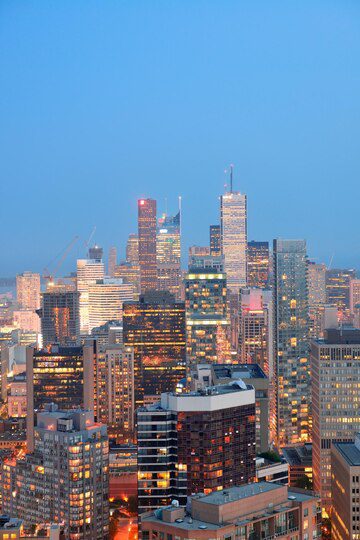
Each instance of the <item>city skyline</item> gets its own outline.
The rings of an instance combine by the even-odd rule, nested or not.
[[[134,6],[131,2],[101,4],[80,2],[69,9],[57,4],[4,2],[1,7],[2,20],[6,20],[0,35],[0,46],[7,54],[0,57],[2,100],[0,104],[2,158],[0,168],[3,206],[0,219],[4,235],[3,252],[12,252],[11,258],[2,257],[1,276],[12,276],[26,268],[38,272],[78,234],[84,241],[97,224],[95,239],[107,253],[110,246],[124,247],[128,233],[136,231],[136,199],[146,196],[156,199],[162,212],[167,197],[172,212],[179,194],[183,201],[183,246],[205,243],[209,225],[219,221],[217,200],[227,179],[222,171],[234,162],[234,188],[248,195],[248,240],[270,241],[277,237],[307,239],[310,257],[328,264],[334,254],[333,267],[360,267],[359,242],[348,232],[356,229],[359,127],[359,81],[356,77],[360,46],[357,24],[360,6],[354,3],[329,5],[321,1],[311,6],[285,6],[279,3],[213,3],[189,8],[181,3]],[[82,254],[79,242],[63,268],[67,271]]]

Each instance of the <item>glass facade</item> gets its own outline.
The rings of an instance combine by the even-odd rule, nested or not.
[[[264,288],[268,286],[269,278],[269,242],[250,241],[247,245],[247,285],[250,287],[259,287]]]
[[[140,272],[140,283],[141,293],[157,289],[157,271],[156,248],[156,235],[157,231],[156,208],[156,201],[152,199],[140,199],[138,203],[138,249]]]

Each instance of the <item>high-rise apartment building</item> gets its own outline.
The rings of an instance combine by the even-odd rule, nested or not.
[[[221,229],[220,225],[210,225],[210,254],[213,256],[220,256],[221,254]]]
[[[110,430],[121,434],[134,432],[134,350],[130,347],[124,347],[122,344],[106,345],[104,350],[98,350],[96,357],[97,366],[96,371],[97,420],[109,426]]]
[[[78,339],[80,331],[79,302],[79,293],[62,285],[52,284],[41,296],[41,309],[37,311],[41,320],[41,330],[44,346],[53,344],[68,345],[76,343]]]
[[[253,387],[247,385],[242,381],[234,381],[233,384],[216,386],[202,391],[181,394],[165,393],[161,395],[161,402],[145,408],[140,408],[137,413],[138,466],[138,491],[139,513],[169,504],[172,499],[177,499],[181,505],[186,505],[186,496],[196,493],[208,493],[235,485],[245,484],[255,478],[255,395]]]
[[[309,331],[308,312],[307,267],[306,241],[302,240],[282,240],[276,239],[273,247],[274,255],[274,334],[276,371],[275,376],[277,383],[277,433],[278,443],[280,447],[307,441],[309,437],[311,416],[311,398],[308,333]]]
[[[16,285],[17,303],[19,308],[34,311],[40,308],[40,275],[37,273],[25,272],[16,276]]]
[[[185,299],[187,334],[187,360],[190,365],[200,362],[217,362],[218,356],[217,340],[219,332],[222,328],[226,330],[228,326],[227,309],[227,298],[226,275],[207,268],[191,268],[185,277]]]
[[[340,320],[346,322],[350,320],[350,281],[356,278],[356,274],[355,270],[349,269],[328,269],[326,272],[326,300],[328,304],[332,304],[337,306]]]
[[[101,259],[79,259],[77,262],[77,290],[80,294],[79,301],[80,329],[80,333],[83,335],[89,334],[89,286],[95,284],[97,280],[103,279],[105,273],[104,264]]]
[[[185,308],[184,303],[175,301],[174,296],[165,291],[151,291],[141,296],[138,302],[126,302],[123,306],[123,339],[125,347],[134,347],[134,374],[135,400],[136,406],[149,402],[154,402],[162,392],[174,390],[177,384],[185,375],[186,353],[185,320]]]
[[[269,243],[260,241],[250,241],[247,245],[247,285],[250,287],[255,287],[266,288],[269,284],[269,266],[270,262],[269,255]]]
[[[180,211],[174,216],[169,216],[165,214],[158,220],[157,237],[157,257],[158,279],[158,289],[168,291],[173,294],[178,298],[180,294],[181,264],[181,216]]]
[[[326,303],[326,268],[325,264],[317,264],[311,261],[308,261],[308,288],[309,310],[309,322],[310,326],[309,331],[310,338],[321,338],[323,335],[323,326],[322,322],[324,315],[324,311]]]
[[[84,407],[94,410],[94,391],[95,387],[94,380],[95,375],[93,350],[92,346],[76,347],[60,347],[54,345],[45,350],[38,350],[28,346],[26,357],[27,432],[28,448],[33,448],[34,422],[35,418],[34,411],[42,410],[46,404],[55,403],[62,408],[71,408]]]
[[[227,285],[230,292],[238,294],[240,287],[246,286],[247,280],[247,202],[246,195],[236,192],[231,191],[226,193],[220,197],[221,205],[221,241],[222,253],[224,257],[224,267],[227,277]]]
[[[93,412],[84,410],[68,411],[60,411],[53,404],[48,410],[37,415],[37,426],[35,430],[35,449],[18,460],[5,460],[2,466],[2,510],[10,515],[14,515],[23,520],[25,525],[39,527],[61,522],[64,528],[64,539],[69,540],[101,540],[108,538],[109,528],[108,477],[109,460],[108,441],[106,426],[94,422]]]
[[[344,328],[339,330],[337,329],[325,330],[324,339],[312,340],[311,347],[312,399],[313,407],[313,428],[312,432],[313,450],[313,478],[315,490],[320,493],[324,511],[329,513],[331,506],[331,443],[336,442],[352,442],[360,428],[359,400],[360,362],[360,330]]]
[[[334,442],[331,449],[331,486],[332,498],[331,521],[331,532],[333,540],[356,540],[360,538],[360,507],[359,503],[360,497],[360,434],[357,434],[354,442]]]
[[[114,277],[115,270],[117,263],[117,250],[115,246],[112,246],[109,251],[108,262],[108,276],[110,277]]]
[[[155,290],[158,288],[157,269],[157,229],[156,206],[156,201],[152,199],[140,199],[138,202],[138,221],[139,257],[141,294],[143,294],[150,290]]]
[[[105,279],[95,281],[97,282],[89,285],[88,290],[89,325],[88,327],[90,332],[95,328],[102,325],[111,320],[122,320],[123,304],[126,301],[130,301],[134,300],[134,293],[133,286],[128,283],[123,283],[123,280],[118,278],[103,278]]]

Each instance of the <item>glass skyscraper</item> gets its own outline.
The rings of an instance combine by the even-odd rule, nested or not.
[[[306,242],[302,240],[282,240],[276,239],[273,244],[275,277],[274,282],[274,325],[277,396],[277,437],[279,447],[309,440],[310,420],[310,405],[311,397],[309,359],[309,332]]]
[[[141,293],[157,289],[157,274],[156,241],[157,226],[156,211],[156,200],[150,199],[140,199],[138,202],[138,248],[140,272],[140,279]]]

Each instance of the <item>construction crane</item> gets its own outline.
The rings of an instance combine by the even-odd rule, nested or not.
[[[86,256],[88,256],[89,246],[90,248],[90,243],[96,231],[96,226],[94,226],[90,235],[87,241],[84,243],[87,251],[86,252]]]
[[[79,238],[77,235],[71,241],[49,264],[44,269],[42,278],[48,282],[53,282],[57,274],[70,252]],[[50,266],[59,258],[60,257],[55,267],[51,273],[48,269],[49,265]]]

